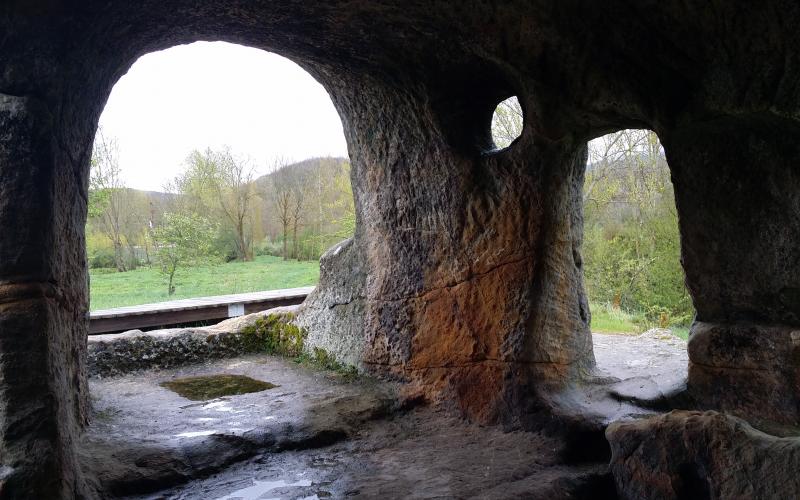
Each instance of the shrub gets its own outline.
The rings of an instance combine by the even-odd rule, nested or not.
[[[88,266],[93,269],[106,268],[114,268],[116,267],[113,249],[101,248],[96,248],[91,251],[88,257]]]
[[[273,241],[268,238],[264,238],[260,244],[256,246],[255,253],[260,256],[267,255],[279,257],[282,257],[282,253],[283,249],[282,244],[282,240],[277,239]]]
[[[312,362],[323,369],[334,371],[341,375],[348,380],[355,380],[358,376],[357,369],[353,366],[343,364],[339,362],[325,350],[314,346]]]

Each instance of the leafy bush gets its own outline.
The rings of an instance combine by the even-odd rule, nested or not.
[[[312,362],[321,368],[337,372],[340,375],[347,380],[355,380],[358,376],[358,370],[353,366],[343,364],[339,362],[325,350],[314,346]]]
[[[91,269],[112,268],[116,271],[114,254],[113,250],[104,248],[97,248],[92,250],[90,248],[90,253],[88,257],[88,264]]]
[[[282,240],[278,239],[274,240],[270,240],[267,236],[256,248],[256,255],[262,256],[263,255],[268,255],[278,257],[282,257],[283,247]]]
[[[641,327],[684,325],[690,323],[694,312],[690,297],[685,288],[683,271],[680,261],[680,239],[673,190],[663,153],[653,133],[644,131],[623,131],[621,136],[608,142],[626,147],[610,157],[598,160],[588,168],[586,189],[592,190],[584,206],[585,222],[583,251],[584,275],[590,301],[596,304],[609,304],[615,309],[631,312],[636,316],[636,323]]]

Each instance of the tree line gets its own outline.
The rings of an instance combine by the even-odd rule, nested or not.
[[[91,164],[87,249],[90,267],[126,272],[141,266],[157,266],[164,273],[170,294],[174,291],[174,276],[178,269],[207,263],[229,261],[252,261],[256,255],[270,254],[287,259],[308,260],[317,259],[329,247],[353,234],[355,218],[350,181],[350,163],[344,158],[315,158],[296,163],[276,159],[268,167],[268,174],[257,177],[254,162],[228,147],[190,151],[181,173],[165,186],[164,192],[146,192],[125,187],[119,163],[119,149],[116,139],[107,137],[100,129],[96,135]]]

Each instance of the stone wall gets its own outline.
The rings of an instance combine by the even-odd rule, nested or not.
[[[292,322],[297,306],[285,306],[230,319],[208,327],[163,329],[144,332],[136,330],[115,334],[89,336],[87,369],[90,377],[106,377],[117,376],[140,370],[163,369],[255,352],[264,352],[265,346],[256,331],[259,319],[268,319],[284,323]]]

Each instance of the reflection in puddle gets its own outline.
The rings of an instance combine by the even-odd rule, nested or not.
[[[226,412],[233,411],[232,407],[228,406],[228,402],[225,400],[220,401],[215,401],[207,404],[202,407],[204,409],[213,409],[217,411],[224,411]]]
[[[214,430],[209,430],[205,431],[198,431],[186,432],[175,435],[178,437],[191,437],[208,436],[216,433],[218,431]]]
[[[285,487],[308,487],[313,483],[309,480],[301,480],[291,483],[283,480],[271,481],[260,481],[254,480],[252,486],[235,491],[224,497],[220,497],[216,500],[255,500],[260,498],[263,494],[275,489]],[[315,498],[316,496],[306,498]]]

